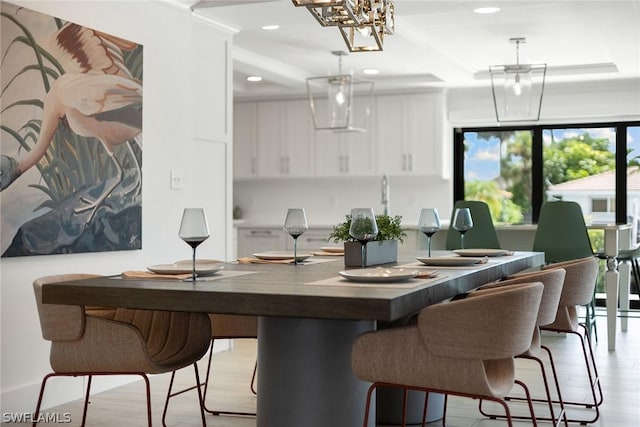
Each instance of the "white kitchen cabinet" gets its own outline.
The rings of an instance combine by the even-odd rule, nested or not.
[[[254,253],[269,251],[293,251],[293,239],[281,227],[263,226],[256,227],[239,227],[237,234],[237,257],[243,257],[250,256]],[[333,228],[310,228],[307,232],[303,233],[298,239],[298,251],[318,251],[321,247],[334,245],[333,242],[326,242]]]
[[[435,175],[442,172],[442,137],[443,127],[442,94],[414,94],[412,95],[388,95],[376,97],[375,119],[376,129],[375,136],[378,149],[378,172],[392,175]]]
[[[315,170],[312,157],[312,148],[314,145],[314,129],[308,101],[306,100],[295,100],[285,101],[285,107],[283,119],[285,132],[284,135],[283,154],[286,160],[286,171],[288,175],[298,177],[312,176]]]
[[[238,228],[238,240],[237,253],[238,257],[246,257],[258,252],[273,251],[279,251],[286,250],[287,244],[286,240],[291,238],[282,228],[257,227],[255,228]]]
[[[235,102],[234,107],[233,140],[233,153],[234,179],[256,178],[257,174],[257,141],[256,137],[257,123],[257,106],[255,102]]]
[[[373,131],[372,118],[370,117],[366,132],[335,132],[327,130],[316,131],[314,151],[315,152],[316,176],[369,176],[375,174],[375,147],[373,141]],[[356,101],[354,105],[362,107],[363,103]]]
[[[313,174],[313,168],[311,167],[310,148],[312,136],[312,128],[310,115],[307,103],[303,101],[266,101],[257,103],[257,148],[258,156],[257,173],[258,177],[274,177],[289,176],[298,177],[309,176]]]

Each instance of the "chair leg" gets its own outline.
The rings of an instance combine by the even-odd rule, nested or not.
[[[162,422],[162,426],[166,427],[166,416],[168,408],[170,398],[173,397],[179,393],[186,391],[187,390],[183,390],[180,392],[172,394],[171,392],[172,390],[173,384],[175,377],[176,371],[172,371],[167,394],[163,411]]]
[[[251,416],[255,416],[256,414],[252,412],[231,411],[210,409],[206,403],[206,397],[209,390],[209,383],[212,367],[214,341],[216,340],[212,338],[210,346],[206,373],[204,378],[201,382],[200,380],[194,385],[178,391],[172,392],[173,381],[176,373],[173,371],[165,404],[165,413],[170,398],[174,397],[197,388],[198,390],[203,389],[202,394],[203,410],[208,413],[215,415],[225,414],[230,415]],[[254,384],[257,370],[257,362],[255,363],[251,385],[251,389],[254,394],[257,394],[254,388]]]
[[[197,388],[199,404],[202,422],[203,427],[206,427],[206,423],[204,407],[204,397],[202,392],[201,385],[198,368],[197,366],[197,362],[193,364],[194,368],[195,377]]]
[[[373,392],[377,387],[377,383],[373,383],[369,388],[367,393],[366,400],[365,411],[364,416],[363,427],[368,427],[369,414],[370,410],[371,399]]]
[[[81,377],[88,376],[88,381],[83,404],[83,415],[81,423],[81,427],[85,427],[88,408],[92,378],[92,377],[97,375],[102,376],[125,375],[139,375],[145,380],[148,427],[152,427],[152,417],[151,404],[150,383],[146,374],[142,372],[123,372],[119,373],[107,372],[80,372],[58,373],[54,372],[46,375],[43,379],[41,386],[37,403],[33,416],[33,420],[32,427],[36,427],[40,412],[41,405],[43,398],[46,384],[51,377]]]
[[[45,376],[42,381],[38,399],[36,407],[34,413],[34,417],[32,425],[32,427],[34,427],[37,425],[37,421],[39,417],[40,409],[47,381],[54,376],[58,376],[54,373],[50,373]]]
[[[546,347],[542,346],[549,354],[558,393],[558,400],[554,400],[554,403],[560,403],[566,410],[566,406],[578,406],[595,410],[595,416],[591,419],[576,419],[567,417],[567,421],[571,423],[575,422],[584,425],[596,422],[599,418],[599,407],[603,401],[603,394],[592,346],[586,325],[580,324],[584,331],[584,335],[574,331],[557,330],[547,329],[550,331],[576,335],[580,340],[582,348],[583,357],[591,391],[592,403],[581,402],[564,400],[561,396],[557,375],[550,350]],[[596,394],[596,386],[598,391]]]
[[[168,410],[168,406],[170,398],[183,393],[191,390],[195,388],[197,391],[202,423],[203,427],[206,427],[206,423],[204,407],[203,395],[201,387],[202,385],[200,381],[199,372],[197,366],[197,362],[193,364],[195,373],[196,385],[189,388],[178,391],[179,392],[172,393],[173,382],[174,382],[176,371],[171,372],[171,377],[163,411],[162,422],[163,427],[166,427],[166,417]]]
[[[429,398],[429,394],[427,391],[425,394],[425,399],[423,409],[422,423],[421,426],[424,427],[425,427],[426,423],[427,410],[428,406]],[[443,420],[443,424],[444,426],[444,422]]]
[[[407,401],[408,389],[405,387],[403,390],[402,412],[401,421],[401,425],[402,427],[406,427],[406,421],[407,405]]]
[[[145,374],[140,374],[144,380],[145,381],[146,397],[147,407],[147,411],[148,427],[152,427],[152,417],[151,402],[150,383],[147,375]]]
[[[92,379],[92,375],[89,375],[87,385],[84,402],[83,413],[81,427],[84,427],[86,423],[86,417],[88,408]]]
[[[513,419],[507,402],[503,399],[495,397],[458,392],[453,392],[449,390],[410,386],[399,384],[380,382],[375,382],[369,388],[367,394],[363,427],[367,427],[368,425],[371,397],[373,392],[377,387],[394,388],[402,388],[406,394],[409,391],[419,391],[427,393],[431,392],[444,395],[444,410],[443,414],[442,425],[445,426],[447,400],[449,394],[469,398],[490,400],[500,404],[505,410],[505,418],[509,426],[513,427]],[[522,387],[528,400],[532,423],[533,427],[537,427],[536,419],[530,394],[526,385],[519,380],[514,381]],[[423,411],[423,426],[426,419],[426,408]],[[403,401],[403,427],[404,425],[404,412],[406,406]],[[426,404],[428,401],[428,395],[425,399]]]
[[[533,404],[533,403],[529,390],[525,383],[519,380],[515,380],[515,383],[519,384],[523,389],[524,390],[528,405],[530,413],[530,418],[534,427],[537,427],[537,420],[534,409]]]
[[[212,361],[214,338],[212,340],[209,357],[207,370],[206,377],[204,381],[204,394],[203,401],[205,411],[213,415],[219,415],[224,414],[229,415],[252,416],[256,416],[256,413],[250,412],[235,411],[219,410],[214,410],[209,408],[206,404],[206,396],[208,389],[209,384]],[[254,395],[257,395],[257,391],[256,391],[254,386],[256,377],[257,369],[257,361],[256,361],[253,372],[252,377],[250,388]]]
[[[560,389],[556,370],[552,355],[549,348],[541,346],[547,352],[550,362],[558,399],[554,401],[549,388],[549,384],[543,362],[540,358],[529,356],[517,356],[519,357],[533,360],[537,362],[540,369],[547,398],[546,400],[540,399],[532,399],[533,402],[543,402],[547,404],[549,408],[550,417],[537,417],[538,420],[545,421],[549,421],[553,422],[554,427],[558,427],[562,421],[566,427],[568,427],[568,421],[566,412]],[[554,402],[560,404],[560,411],[557,417],[553,406]]]
[[[257,359],[254,365],[254,368],[251,381],[250,388],[253,394],[256,395],[257,395],[257,391],[255,387],[255,382],[257,374]]]

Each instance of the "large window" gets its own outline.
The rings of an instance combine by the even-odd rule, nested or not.
[[[640,212],[640,122],[621,122],[617,123],[489,128],[468,128],[456,129],[454,135],[454,200],[465,199],[485,200],[489,205],[495,223],[514,224],[536,223],[542,203],[548,200],[560,199],[576,201],[580,204],[588,222],[608,222],[627,223]]]
[[[524,130],[507,130],[505,131],[474,131],[464,132],[464,198],[472,200],[483,200],[488,204],[495,223],[519,224],[531,222],[532,164],[531,156],[532,132]]]

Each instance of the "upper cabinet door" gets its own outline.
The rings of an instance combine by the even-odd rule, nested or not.
[[[257,173],[259,177],[275,177],[286,175],[285,162],[283,158],[284,130],[284,115],[285,107],[284,102],[280,101],[257,102],[257,116],[258,166]]]
[[[406,96],[394,95],[392,96],[380,96],[376,97],[375,108],[375,136],[379,154],[378,161],[378,172],[382,174],[395,175],[405,175],[409,173],[408,165],[409,161],[406,140],[407,107]]]
[[[443,159],[442,155],[443,143],[443,122],[444,118],[443,105],[443,95],[439,93],[414,95],[407,99],[408,106],[406,115],[407,119],[406,132],[406,144],[408,156],[407,164],[410,174],[423,175],[437,175],[443,173]]]
[[[378,172],[393,175],[435,175],[441,173],[442,169],[441,159],[442,147],[442,94],[416,94],[414,95],[399,95],[377,96],[376,101],[376,144],[379,150],[378,163]]]
[[[234,107],[233,134],[233,151],[234,179],[242,179],[257,177],[257,141],[256,137],[257,115],[257,107],[255,102],[235,102]]]
[[[284,169],[287,175],[295,177],[302,177],[313,176],[315,171],[314,163],[312,157],[312,149],[314,142],[315,131],[313,127],[313,122],[308,102],[307,100],[294,100],[285,102],[285,114],[283,118],[285,132],[283,158],[284,156]]]
[[[258,165],[257,176],[262,177],[300,177],[313,175],[313,169],[310,154],[310,149],[313,135],[310,115],[308,104],[304,101],[271,101],[257,103],[257,119]]]

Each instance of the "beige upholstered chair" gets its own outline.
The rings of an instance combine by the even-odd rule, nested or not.
[[[146,389],[148,426],[152,426],[150,387],[147,375],[169,372],[193,364],[198,379],[196,362],[206,353],[211,335],[210,319],[203,313],[192,313],[140,310],[118,308],[114,309],[86,308],[82,306],[42,304],[42,290],[47,283],[91,278],[97,276],[85,274],[70,274],[42,277],[33,282],[43,338],[51,342],[50,361],[53,372],[43,378],[34,419],[38,417],[47,380],[54,376],[88,376],[82,423],[85,424],[92,377],[96,375],[138,375],[144,377]],[[202,420],[205,425],[201,394],[199,393]]]
[[[569,419],[569,422],[594,423],[599,417],[599,407],[603,400],[602,390],[596,365],[591,341],[587,326],[579,321],[577,308],[591,302],[598,272],[598,258],[592,256],[584,258],[546,265],[543,269],[563,268],[566,272],[565,281],[556,317],[552,323],[541,328],[543,330],[569,334],[579,337],[583,356],[591,391],[592,402],[563,401],[565,406],[569,405],[578,406],[594,410],[594,417],[590,419]]]
[[[531,345],[543,289],[541,282],[509,286],[503,289],[471,292],[466,298],[429,306],[420,311],[415,325],[364,333],[355,340],[352,352],[352,368],[356,377],[373,383],[369,390],[363,426],[367,426],[371,395],[377,386],[402,388],[406,395],[407,390],[417,390],[486,399],[498,402],[504,407],[508,423],[512,425],[511,413],[504,399],[516,382],[514,357],[525,352]],[[530,403],[531,417],[535,417]],[[405,425],[405,413],[401,421]]]
[[[568,425],[560,390],[551,353],[547,352],[551,363],[556,390],[560,403],[560,413],[556,416],[553,404],[554,400],[550,391],[544,364],[540,357],[541,345],[541,335],[539,327],[551,324],[556,317],[566,273],[564,269],[554,268],[555,269],[542,270],[516,274],[500,281],[481,286],[479,290],[501,289],[507,286],[517,285],[532,282],[541,282],[544,286],[535,328],[530,347],[523,353],[515,357],[535,360],[539,366],[546,394],[546,403],[549,409],[551,422],[556,426],[563,420],[566,427]],[[499,415],[485,413],[482,409],[482,401],[479,409],[484,415],[492,417],[499,417]],[[515,416],[512,418],[527,418],[525,417]],[[537,420],[545,419],[537,416]]]
[[[206,397],[209,387],[209,383],[212,361],[214,343],[216,339],[257,339],[257,316],[251,316],[224,314],[209,314],[212,331],[207,370],[205,380],[201,384],[204,388],[203,399],[205,411],[215,415],[225,414],[255,416],[255,413],[238,411],[213,409],[208,408],[206,404]],[[167,401],[173,397],[195,388],[195,385],[188,388],[172,392],[173,379],[175,375],[174,371],[171,379]],[[250,387],[253,393],[256,394],[255,387],[254,388],[257,366],[257,362],[254,368]]]

